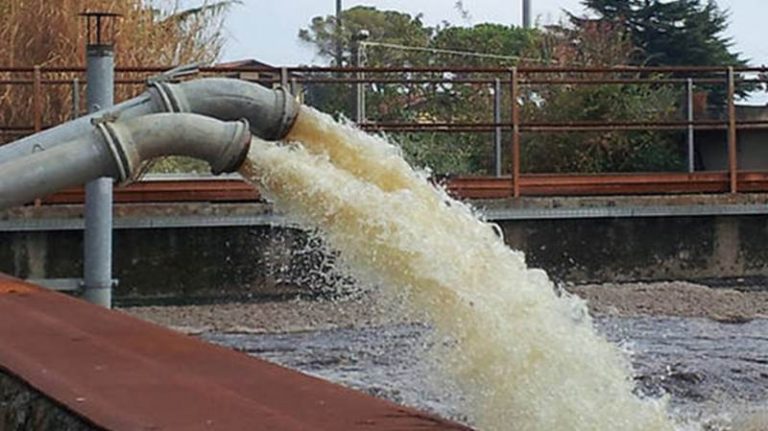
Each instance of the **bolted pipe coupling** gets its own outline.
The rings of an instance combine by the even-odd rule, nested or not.
[[[242,164],[247,156],[251,138],[248,122],[243,120],[225,122],[197,114],[175,114],[163,113],[148,115],[118,122],[102,122],[97,124],[97,128],[101,133],[104,143],[117,165],[116,179],[120,182],[128,181],[138,170],[142,162],[163,156],[186,156],[208,161],[213,174],[218,174],[236,171]]]

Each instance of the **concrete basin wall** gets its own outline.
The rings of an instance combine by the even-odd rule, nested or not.
[[[689,280],[753,277],[761,278],[768,275],[768,219],[764,216],[699,216],[695,217],[661,217],[517,221],[500,223],[505,232],[508,243],[526,252],[529,265],[545,269],[558,281],[576,283],[630,281]]]
[[[279,299],[300,294],[320,294],[327,290],[328,284],[315,269],[322,268],[327,259],[321,251],[308,251],[308,236],[292,229],[261,227],[236,227],[118,230],[115,235],[114,266],[119,285],[114,291],[116,300],[123,303],[202,302],[217,300]],[[82,270],[82,231],[50,231],[46,232],[0,232],[0,271],[22,278],[38,279],[79,277]]]
[[[510,246],[526,251],[529,265],[547,270],[555,280],[573,283],[651,280],[768,277],[768,218],[761,216],[699,216],[695,217],[664,217],[505,221],[500,223]],[[310,251],[308,234],[293,229],[270,227],[239,227],[142,229],[118,230],[115,241],[115,270],[120,283],[114,294],[121,303],[204,302],[214,300],[277,299],[300,294],[325,294],[337,277],[324,275],[333,259],[318,250]],[[55,278],[78,277],[82,266],[82,231],[51,231],[47,232],[0,232],[0,271],[24,278]]]

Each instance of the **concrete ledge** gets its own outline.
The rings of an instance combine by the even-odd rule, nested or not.
[[[470,204],[482,210],[490,221],[521,220],[659,217],[676,217],[768,214],[768,194],[744,193],[735,195],[723,194],[571,197],[526,197],[511,199],[469,200]],[[219,203],[197,202],[190,203],[117,204],[114,208],[115,226],[116,230],[221,227],[286,226],[290,227],[281,215],[273,213],[271,205],[266,203]],[[0,232],[71,231],[83,230],[83,205],[50,205],[41,207],[20,207],[0,212]]]
[[[113,430],[288,430],[469,429],[460,425],[379,399],[230,350],[212,345],[139,320],[118,312],[108,310],[4,276],[0,276],[0,367],[96,427]]]

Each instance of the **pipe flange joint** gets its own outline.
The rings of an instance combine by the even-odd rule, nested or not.
[[[100,121],[95,123],[96,130],[101,134],[103,140],[114,160],[117,170],[118,178],[115,179],[120,183],[127,181],[130,177],[131,173],[133,170],[129,160],[131,159],[124,153],[124,147],[120,141],[119,134],[114,130],[113,123],[105,121]]]
[[[232,123],[237,124],[232,137],[229,141],[229,145],[226,145],[215,163],[211,163],[211,171],[215,176],[224,173],[236,172],[240,168],[247,158],[250,147],[252,136],[250,129],[249,122],[244,118]]]
[[[118,176],[116,179],[118,183],[124,183],[130,179],[137,168],[136,164],[137,155],[128,153],[133,146],[131,142],[126,142],[130,140],[130,134],[121,132],[121,126],[117,123],[105,121],[101,121],[94,124],[96,128],[100,133],[104,142],[113,158],[117,169]]]
[[[285,87],[279,87],[273,90],[274,91],[280,94],[281,104],[281,116],[279,124],[279,128],[275,131],[275,136],[266,138],[270,140],[279,140],[284,138],[289,132],[295,123],[299,110],[299,104],[291,93]]]
[[[179,113],[188,112],[189,109],[183,94],[177,91],[174,84],[164,81],[152,81],[148,83],[153,95],[158,99],[160,104],[165,112],[174,113]]]

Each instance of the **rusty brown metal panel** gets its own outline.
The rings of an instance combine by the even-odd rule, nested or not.
[[[211,345],[115,311],[107,310],[61,294],[44,290],[5,276],[0,276],[0,368],[24,381],[96,426],[112,430],[327,430],[468,430],[464,426],[382,400],[227,349]]]
[[[569,174],[519,174],[520,195],[533,196],[551,196],[625,194],[724,193],[729,191],[730,174],[726,172],[699,172],[689,173],[674,173]],[[115,201],[121,203],[182,202],[254,202],[262,199],[257,187],[241,180],[198,179],[171,181],[146,181],[134,183],[126,187],[115,189]],[[505,198],[514,194],[512,176],[498,177],[451,177],[442,182],[457,198]],[[768,172],[738,172],[738,182],[743,191],[756,192],[768,192]],[[83,189],[73,187],[43,199],[46,204],[77,204],[83,202]]]
[[[116,188],[114,199],[116,203],[174,202],[242,202],[257,201],[261,199],[258,189],[252,185],[242,180],[225,180],[213,179],[144,181],[133,183],[124,187]],[[73,204],[82,203],[84,198],[84,191],[82,187],[63,190],[45,198],[44,202],[48,204]]]
[[[578,196],[601,195],[677,194],[722,193],[729,191],[729,174],[725,172],[695,172],[697,173],[625,174],[525,174],[520,176],[521,196]],[[446,181],[445,185],[452,195],[461,198],[507,198],[511,189],[510,178],[476,177],[454,177]],[[755,192],[768,190],[768,172],[740,172],[739,181],[745,191]]]

